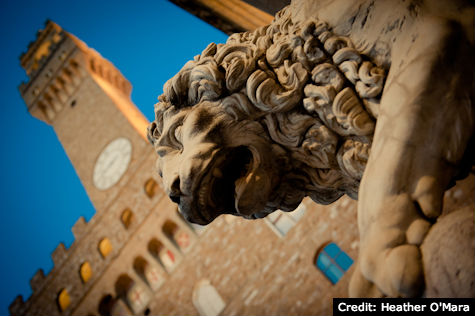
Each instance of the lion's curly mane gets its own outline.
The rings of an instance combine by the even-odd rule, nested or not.
[[[149,128],[149,139],[153,143],[159,138],[162,130],[164,113],[170,109],[177,110],[207,101],[225,111],[235,120],[256,120],[265,128],[271,140],[285,149],[291,159],[293,182],[299,182],[305,193],[317,202],[326,204],[333,201],[345,193],[356,199],[360,180],[368,158],[378,111],[379,100],[385,79],[385,71],[356,50],[348,37],[334,35],[326,23],[311,19],[303,23],[293,23],[288,10],[284,8],[270,25],[255,30],[231,35],[225,44],[211,44],[199,55],[189,62],[172,78],[164,85],[164,91],[155,107],[156,118]]]

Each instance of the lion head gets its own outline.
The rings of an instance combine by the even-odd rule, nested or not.
[[[157,167],[168,195],[176,203],[187,220],[200,224],[207,224],[219,215],[225,213],[251,218],[261,218],[277,209],[292,211],[306,195],[318,203],[327,204],[346,194],[356,199],[359,183],[369,154],[385,72],[356,51],[348,38],[334,35],[325,23],[313,20],[294,24],[285,8],[271,24],[255,31],[231,35],[226,44],[211,44],[165,84],[164,91],[155,107],[155,119],[149,127],[148,136],[158,155]]]

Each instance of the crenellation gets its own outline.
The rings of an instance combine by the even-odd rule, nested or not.
[[[31,80],[20,85],[19,89],[31,114],[39,119],[44,121],[49,124],[52,124],[58,113],[64,108],[64,104],[75,91],[81,83],[84,76],[85,72],[76,60],[71,59],[76,56],[77,51],[72,40],[60,42],[63,48],[62,54],[58,48],[57,52],[50,56],[47,62],[48,67],[43,69],[35,76],[30,76]],[[58,55],[59,58],[51,58]],[[67,60],[65,56],[69,56]]]
[[[23,81],[22,81],[18,87],[19,90],[21,94],[23,94],[27,87],[27,83]]]
[[[46,277],[42,268],[38,269],[34,276],[30,279],[30,285],[33,292],[36,292],[40,290],[40,289],[44,284]]]
[[[28,49],[26,53],[21,55],[20,59],[22,67],[25,69],[30,78],[34,77],[38,74],[60,44],[65,39],[65,33],[61,31],[61,27],[50,21],[46,21],[44,29],[38,31],[36,40]]]
[[[71,229],[76,241],[80,239],[84,234],[86,231],[87,227],[87,223],[84,217],[85,216],[80,216],[76,222]]]
[[[40,47],[31,48],[27,54],[22,55],[21,60],[21,64],[25,69],[30,79],[25,85],[25,87],[20,91],[24,94],[33,81],[38,82],[39,79],[42,79],[41,73],[44,73],[44,66],[47,65],[50,67],[46,73],[48,79],[49,78],[48,73],[52,74],[56,69],[61,68],[63,63],[75,48],[74,41],[69,38],[65,32],[61,31],[57,31],[53,34],[48,36],[44,36],[38,39],[36,46]],[[49,31],[45,29],[46,34]],[[44,80],[39,80],[44,83]]]
[[[53,252],[51,255],[52,259],[54,263],[55,267],[59,267],[62,263],[67,257],[68,256],[68,252],[64,244],[61,242]]]
[[[10,304],[9,309],[10,315],[14,316],[19,315],[24,315],[25,313],[26,305],[23,299],[22,295],[18,295],[12,303]]]
[[[57,40],[53,41],[49,47],[49,56],[52,56],[55,51],[61,46],[62,41],[66,36],[66,34],[63,30],[59,30],[59,32],[55,33]]]

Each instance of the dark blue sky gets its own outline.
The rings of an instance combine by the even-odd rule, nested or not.
[[[0,315],[7,314],[9,304],[20,293],[26,300],[31,294],[29,281],[39,267],[48,273],[52,267],[51,253],[62,240],[68,248],[74,240],[70,229],[80,215],[88,220],[94,215],[95,211],[51,127],[29,115],[17,88],[20,82],[28,79],[19,64],[19,55],[26,50],[28,43],[35,39],[37,29],[43,28],[46,19],[51,19],[68,31],[74,34],[116,65],[133,86],[132,99],[150,121],[153,117],[153,107],[165,81],[179,70],[185,62],[203,50],[209,42],[224,42],[227,36],[165,0],[147,1],[33,1],[1,0],[0,5],[0,30],[1,34],[0,59],[3,76],[0,86],[0,140],[1,144],[0,167],[0,210],[1,214],[0,227],[1,252]]]

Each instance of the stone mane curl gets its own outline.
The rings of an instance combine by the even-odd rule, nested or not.
[[[377,66],[357,51],[348,37],[335,35],[326,23],[316,20],[308,20],[303,23],[293,23],[288,8],[283,8],[271,24],[253,31],[231,35],[225,44],[210,44],[201,54],[196,56],[165,84],[164,91],[155,107],[156,118],[149,128],[149,138],[152,143],[159,138],[163,127],[163,116],[165,112],[195,105],[207,101],[222,109],[236,120],[256,120],[265,128],[270,139],[284,148],[291,158],[292,170],[299,170],[290,176],[303,183],[303,191],[319,203],[329,204],[345,193],[356,199],[359,183],[368,159],[378,112],[379,101],[385,78],[385,70]]]

